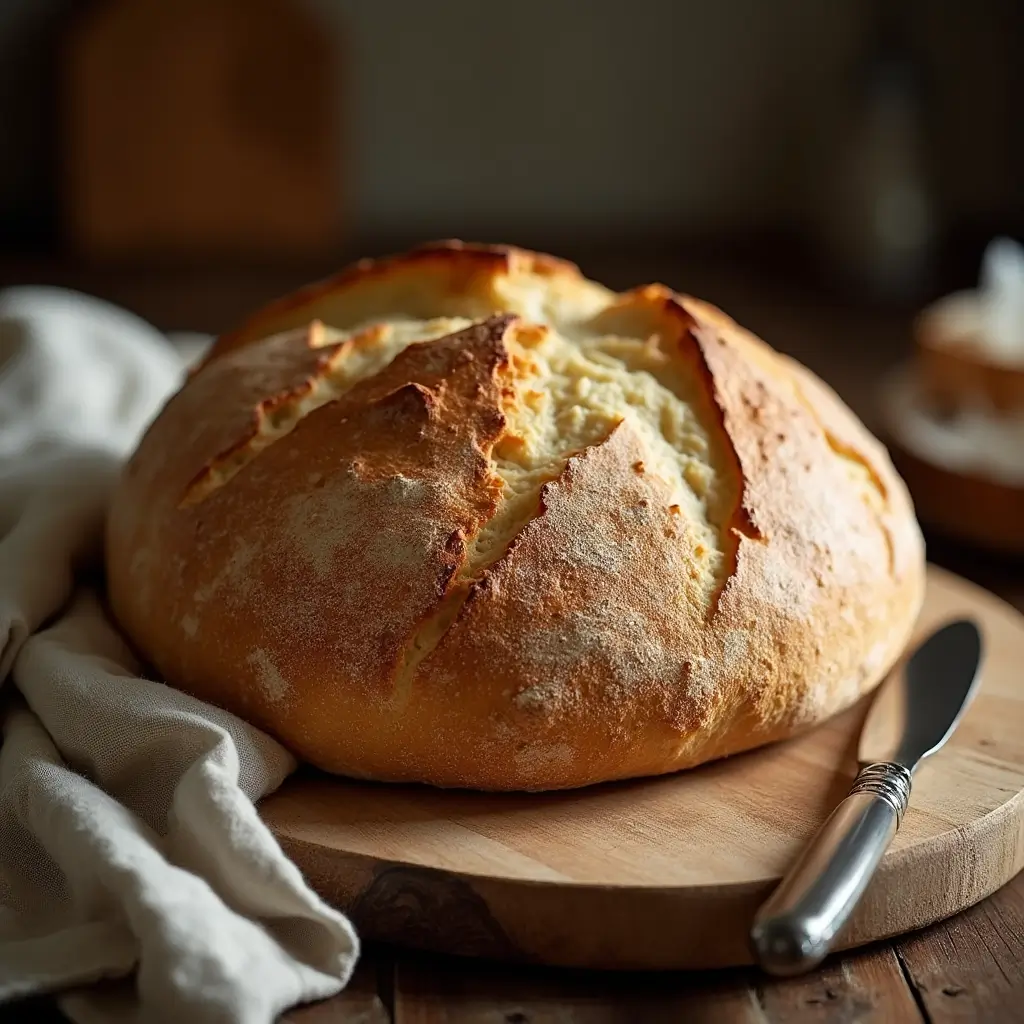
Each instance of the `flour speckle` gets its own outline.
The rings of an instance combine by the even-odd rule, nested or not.
[[[712,659],[698,656],[694,656],[689,660],[688,685],[689,696],[698,701],[709,700],[717,688],[716,675]]]
[[[181,619],[180,624],[183,631],[190,638],[195,636],[198,630],[199,623],[197,618],[191,614],[187,614]]]
[[[539,711],[551,706],[559,699],[560,692],[563,688],[557,682],[545,681],[533,685],[519,692],[514,699],[516,706],[525,711]]]
[[[236,540],[231,555],[212,580],[198,588],[193,596],[195,604],[204,604],[226,587],[231,595],[237,597],[249,594],[254,585],[248,571],[258,552],[257,544]]]
[[[255,648],[248,657],[247,662],[254,667],[257,673],[257,681],[263,695],[272,703],[278,703],[287,696],[291,688],[265,650],[261,648]]]
[[[534,743],[517,750],[514,755],[514,760],[518,769],[525,775],[529,776],[531,771],[570,764],[573,758],[573,750],[571,746],[565,743]]]
[[[410,478],[401,474],[397,474],[388,481],[387,487],[389,496],[400,501],[421,500],[424,495],[427,486],[423,481]]]
[[[811,574],[788,562],[783,545],[768,545],[762,550],[763,564],[760,585],[765,599],[791,617],[796,618],[809,617],[818,598],[818,589]]]
[[[652,636],[648,619],[621,601],[607,598],[596,601],[586,610],[573,610],[549,626],[537,628],[530,633],[529,643],[519,651],[532,682],[515,696],[514,703],[520,710],[532,713],[562,714],[583,699],[582,679],[601,680],[600,688],[605,699],[614,704],[626,704],[654,685],[672,686],[683,678],[685,658]]]
[[[726,635],[724,641],[723,662],[726,673],[733,674],[741,672],[747,654],[749,643],[749,634],[742,630],[730,630]]]
[[[574,568],[588,568],[607,573],[621,572],[627,552],[621,549],[614,538],[603,538],[597,535],[579,535],[568,542],[560,555],[561,561]]]
[[[443,542],[440,525],[429,522],[427,515],[419,516],[419,530],[400,531],[389,526],[387,515],[394,507],[394,490],[400,487],[407,500],[415,496],[415,508],[423,508],[431,485],[399,476],[382,483],[362,482],[356,488],[346,480],[339,479],[313,493],[293,496],[285,509],[288,545],[300,555],[319,579],[335,571],[339,552],[359,552],[361,558],[377,572],[397,577],[413,571],[429,562],[430,552]],[[367,525],[373,518],[366,509],[380,509],[380,514],[374,530]]]

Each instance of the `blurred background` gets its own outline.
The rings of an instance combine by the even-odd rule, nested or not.
[[[375,255],[441,236],[507,242],[554,251],[615,287],[656,280],[716,302],[771,343],[810,364],[872,425],[878,381],[912,349],[912,318],[932,298],[976,282],[983,247],[997,233],[1024,238],[1024,5],[1017,0],[715,0],[519,0],[513,5],[464,0],[0,0],[0,282],[65,284],[117,301],[165,328],[219,332],[257,304],[360,255]]]

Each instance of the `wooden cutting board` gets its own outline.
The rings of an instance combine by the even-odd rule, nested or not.
[[[856,746],[865,703],[802,737],[674,776],[554,794],[494,795],[370,784],[311,775],[295,777],[261,805],[262,815],[317,892],[351,915],[364,938],[467,955],[608,968],[703,968],[750,963],[747,935],[752,916],[807,839],[846,793],[856,773]],[[919,770],[904,823],[839,945],[846,948],[918,928],[967,908],[999,887],[1024,867],[1024,618],[999,599],[957,577],[932,567],[921,633],[956,615],[972,614],[982,627],[987,648],[981,691],[950,744]]]

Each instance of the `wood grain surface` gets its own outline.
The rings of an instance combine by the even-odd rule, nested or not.
[[[373,947],[364,955],[355,986],[376,978],[378,997],[365,988],[354,1002],[351,989],[337,998],[286,1013],[282,1024],[324,1024],[354,1021],[378,1024],[639,1024],[670,1022],[693,1024],[901,1024],[967,1022],[1002,1024],[1024,1021],[1024,968],[1020,954],[1024,927],[1024,878],[1023,874],[986,902],[926,931],[881,945],[834,956],[810,976],[772,980],[749,968],[699,972],[602,972],[504,965]]]
[[[287,1013],[282,1024],[323,1024],[355,1021],[368,1024],[659,1024],[670,1021],[691,1024],[932,1024],[1013,1024],[1024,1021],[1024,882],[1023,873],[986,901],[929,929],[882,944],[835,955],[814,973],[794,979],[770,979],[751,968],[695,972],[601,972],[490,963],[371,947],[364,956],[354,986],[363,986],[355,1002],[351,989],[337,998]],[[376,978],[377,997],[366,988]]]
[[[848,789],[857,769],[855,749],[866,703],[800,738],[672,777],[556,794],[494,795],[375,785],[319,776],[298,777],[262,804],[262,815],[315,888],[350,914],[364,937],[415,947],[494,959],[615,969],[717,967],[748,963],[747,934],[754,911],[808,839]],[[972,614],[982,623],[986,652],[981,692],[948,747],[920,769],[903,825],[840,943],[852,947],[931,924],[976,903],[1012,878],[1024,863],[1024,688],[1018,670],[1024,662],[1024,621],[1014,609],[956,576],[932,568],[921,634],[957,615]]]

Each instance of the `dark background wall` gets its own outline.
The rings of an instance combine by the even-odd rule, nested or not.
[[[831,195],[831,171],[849,128],[851,89],[876,6],[852,0],[628,0],[519,0],[513,5],[464,0],[320,0],[311,7],[339,56],[337,134],[343,147],[339,181],[345,237],[371,244],[442,235],[505,238],[553,245],[620,238],[679,240],[775,231],[812,234]],[[1023,6],[1013,0],[920,0],[902,5],[926,80],[927,168],[943,230],[948,235],[1014,229],[1024,221],[1022,125],[1024,69]],[[83,5],[60,0],[0,0],[0,239],[5,250],[59,245],[61,217],[56,186],[62,157],[54,104],[62,34]]]

